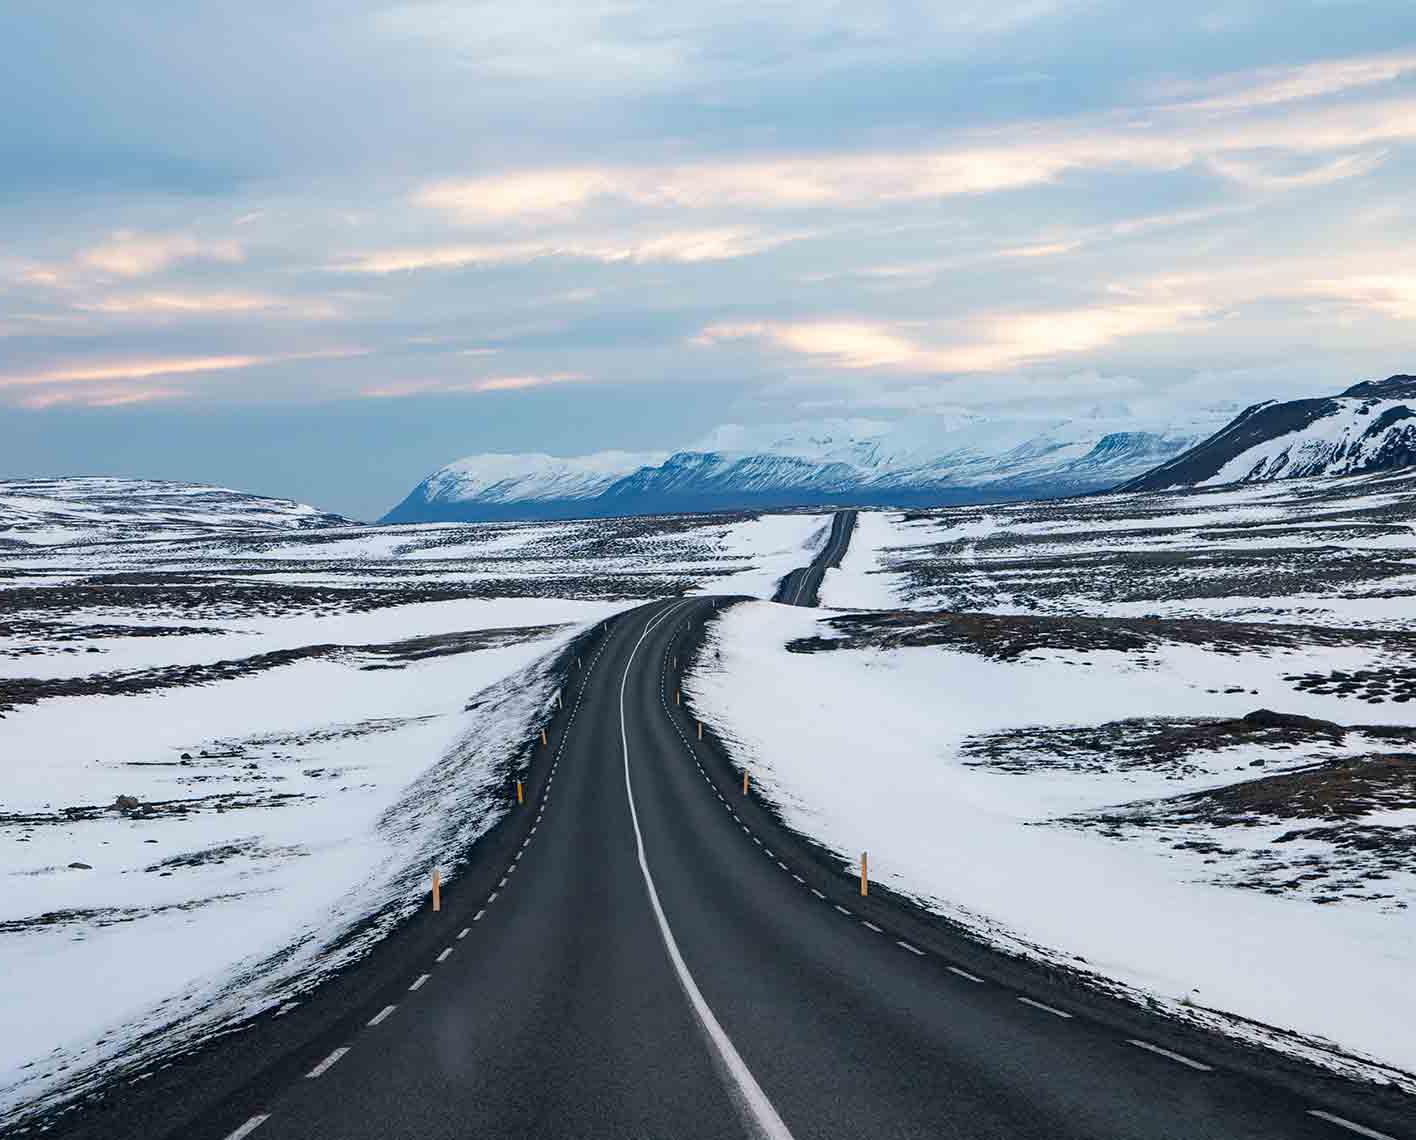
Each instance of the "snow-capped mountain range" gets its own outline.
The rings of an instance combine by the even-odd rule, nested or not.
[[[350,520],[289,500],[270,498],[214,486],[159,480],[99,477],[63,477],[55,478],[0,480],[0,546],[54,546],[74,542],[99,542],[208,536],[228,531],[291,530],[353,525]]]
[[[483,454],[454,461],[430,475],[384,518],[386,522],[464,521],[604,516],[724,509],[758,509],[806,505],[908,506],[1052,496],[1101,489],[1142,474],[1193,445],[1233,410],[1211,410],[1182,427],[1144,423],[1123,407],[1102,407],[1078,417],[996,419],[969,413],[922,416],[908,421],[832,420],[763,427],[724,426],[690,449],[655,453],[604,452],[571,459],[546,455]]]
[[[1416,465],[1416,376],[1398,375],[1386,379],[1360,382],[1334,397],[1260,403],[1247,409],[1213,436],[1116,489],[1124,491],[1152,491],[1185,486],[1210,486],[1322,475],[1346,475]]]

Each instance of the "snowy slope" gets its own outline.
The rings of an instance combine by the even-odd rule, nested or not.
[[[1205,486],[1321,475],[1347,475],[1416,465],[1416,377],[1397,375],[1381,381],[1362,382],[1333,397],[1254,405],[1209,439],[1117,489],[1131,491],[1158,490],[1180,486]]]
[[[1179,429],[1141,422],[1124,407],[1100,407],[1074,418],[1040,417],[993,419],[973,414],[933,415],[897,422],[858,420],[719,428],[693,448],[662,456],[607,452],[567,460],[543,455],[476,455],[449,464],[424,480],[385,519],[390,522],[583,517],[731,509],[765,509],[801,505],[918,505],[1065,494],[1095,490],[1141,474],[1191,445],[1218,420],[1210,413]]]
[[[248,530],[288,531],[351,525],[349,520],[294,501],[264,497],[213,486],[156,480],[98,477],[0,480],[0,545],[22,544],[35,546],[150,538],[173,539]]]

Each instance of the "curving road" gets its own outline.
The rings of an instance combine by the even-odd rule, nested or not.
[[[678,699],[679,670],[723,599],[693,598],[651,603],[607,622],[537,763],[530,803],[480,848],[473,866],[449,887],[441,914],[427,914],[380,948],[363,968],[281,1020],[271,1019],[187,1071],[175,1068],[163,1095],[116,1109],[96,1135],[223,1140],[353,1140],[493,1138],[918,1140],[1331,1140],[1342,1137],[1416,1136],[1401,1123],[1410,1101],[1337,1080],[1096,995],[1063,978],[988,951],[906,904],[877,893],[862,899],[851,880],[741,790],[740,777]]]
[[[819,592],[827,569],[838,566],[847,550],[854,528],[857,514],[856,510],[841,510],[833,515],[830,533],[824,547],[807,566],[795,569],[783,578],[771,600],[782,603],[801,606],[816,606],[819,601]]]

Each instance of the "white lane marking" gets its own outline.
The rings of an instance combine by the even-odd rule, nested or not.
[[[919,956],[924,956],[925,952],[910,944],[902,940],[897,940],[897,944],[908,951]]]
[[[666,608],[656,619],[647,623],[626,662],[620,688],[619,704],[625,787],[637,848],[638,860],[648,895],[666,950],[686,996],[743,1100],[767,1140],[793,1140],[791,1133],[750,1071],[699,990],[682,956],[659,899],[649,867],[636,809],[632,784],[625,710],[625,698],[628,677],[636,654],[651,631],[662,620],[687,603],[681,602]]]
[[[780,868],[785,871],[788,869],[786,864],[779,860],[775,861]]]
[[[306,1079],[313,1079],[321,1076],[349,1051],[349,1047],[339,1047],[332,1051],[329,1055],[306,1074]]]
[[[498,886],[499,889],[505,887],[507,883],[507,876],[503,876],[501,880],[499,881]]]
[[[984,979],[956,966],[950,965],[945,967],[951,972],[959,976],[976,983],[983,983]]]
[[[1396,1140],[1388,1134],[1371,1129],[1341,1117],[1316,1109],[1309,1109],[1307,1113],[1363,1136],[1378,1140]]]
[[[1129,1044],[1167,1058],[1196,1070],[1208,1072],[1213,1070],[1211,1066],[1194,1060],[1183,1055],[1153,1044],[1137,1039],[1128,1039]]]
[[[225,1138],[228,1140],[242,1140],[271,1117],[267,1114],[261,1114],[252,1117]]]
[[[866,927],[877,933],[883,933],[882,929],[876,925],[868,921],[862,920],[861,924]]]
[[[799,883],[804,884],[805,880],[800,876],[794,873],[793,872],[792,877]]]
[[[1019,1002],[1049,1013],[1055,1016],[1066,1019],[1072,1018],[1072,1014],[1033,1000],[1025,996],[1017,996]]]
[[[462,929],[458,934],[456,939],[460,940],[464,939],[470,932],[470,927]]]
[[[483,917],[485,913],[485,909],[479,909],[479,911],[474,915],[473,920],[474,922],[479,921]]]
[[[848,916],[852,914],[850,910],[838,904],[833,904],[835,909],[842,914]]]
[[[776,858],[774,852],[770,849],[764,848],[764,853],[770,857]]]
[[[417,991],[429,980],[430,976],[426,973],[419,976],[409,987],[409,991]]]
[[[438,963],[444,962],[453,952],[453,947],[449,946],[440,952],[436,959]]]
[[[816,888],[810,888],[812,894],[816,896],[819,899],[825,900],[826,896]]]
[[[367,1024],[369,1026],[377,1026],[389,1016],[397,1008],[393,1005],[388,1005],[372,1018]]]
[[[498,896],[499,891],[493,891],[488,897],[487,901],[489,904],[494,901]]]
[[[528,835],[534,835],[537,830],[538,825],[533,825]]]

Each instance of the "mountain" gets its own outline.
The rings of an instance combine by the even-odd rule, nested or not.
[[[1281,402],[1266,402],[1252,406],[1211,437],[1150,471],[1115,488],[1120,491],[1148,491],[1179,487],[1255,482],[1320,475],[1346,475],[1416,465],[1416,377],[1398,374],[1387,379],[1357,383],[1337,396]]]
[[[156,480],[98,477],[64,477],[56,478],[0,480],[0,546],[44,546],[141,538],[176,539],[250,530],[283,531],[354,525],[350,520],[289,500],[270,498],[213,486]]]
[[[906,421],[836,420],[748,427],[726,424],[694,447],[665,454],[600,453],[576,458],[506,454],[474,455],[450,464],[428,476],[382,522],[466,521],[587,517],[818,505],[915,506],[1044,497],[1101,489],[1154,468],[1203,437],[1202,430],[1173,431],[1141,424],[1127,409],[1099,407],[1082,416],[997,419],[967,412],[921,416]]]

